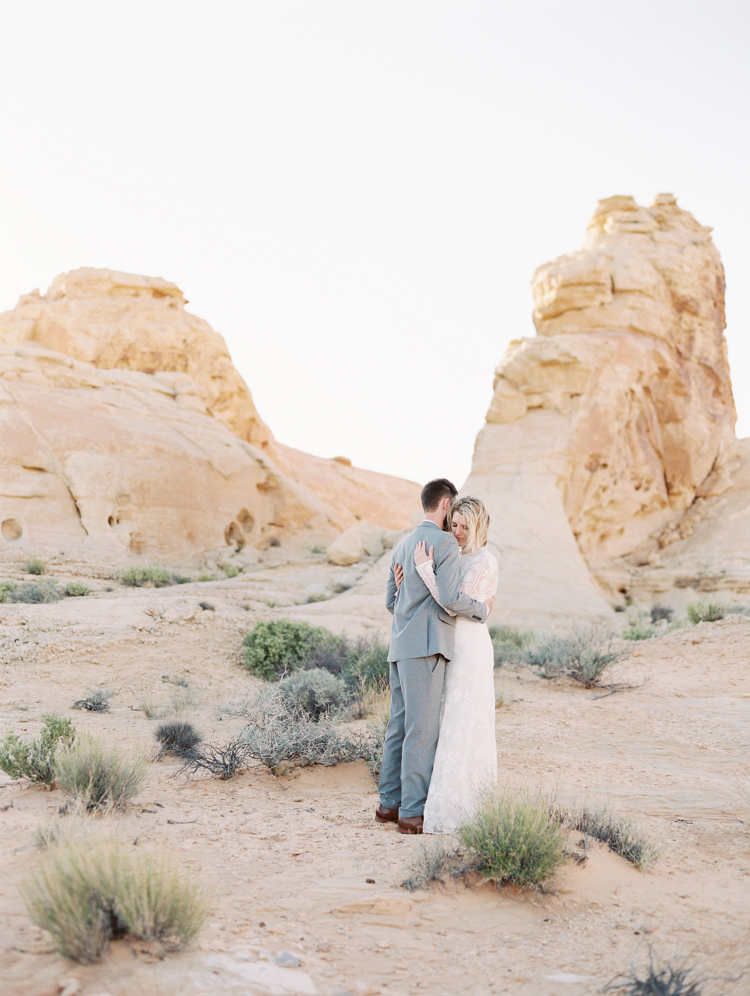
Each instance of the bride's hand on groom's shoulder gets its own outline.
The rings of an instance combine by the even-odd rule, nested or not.
[[[403,569],[401,565],[395,562],[394,567],[394,578],[397,590],[399,589],[404,577]]]
[[[420,541],[415,548],[414,557],[415,565],[419,566],[432,561],[433,559],[433,555],[434,547],[430,547],[429,554],[426,551],[426,541]]]

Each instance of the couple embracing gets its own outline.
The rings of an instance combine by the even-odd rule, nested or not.
[[[498,564],[486,547],[489,517],[481,500],[469,497],[458,498],[455,486],[446,479],[431,480],[421,492],[424,520],[396,546],[388,579],[386,605],[393,617],[389,657],[390,667],[391,709],[385,742],[379,786],[380,803],[374,816],[378,823],[394,822],[401,833],[451,833],[472,813],[482,794],[495,786],[497,775],[493,650],[486,622],[497,590]]]

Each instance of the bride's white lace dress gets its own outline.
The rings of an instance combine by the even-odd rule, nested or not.
[[[447,666],[441,711],[440,733],[429,791],[424,812],[424,833],[452,833],[473,811],[482,794],[497,784],[497,752],[495,734],[494,654],[487,626],[459,616],[456,620],[453,656]],[[484,601],[497,593],[498,567],[495,557],[484,547],[473,553],[462,555],[460,560],[461,590],[478,601]],[[437,601],[438,595],[432,560],[416,568]]]

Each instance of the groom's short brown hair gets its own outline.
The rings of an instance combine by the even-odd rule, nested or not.
[[[444,478],[430,480],[422,489],[421,494],[421,499],[422,507],[425,512],[431,511],[435,509],[444,497],[456,498],[458,491],[452,482]]]

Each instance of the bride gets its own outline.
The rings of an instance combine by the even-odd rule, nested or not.
[[[474,810],[481,796],[497,784],[497,751],[495,737],[495,709],[493,648],[486,624],[456,617],[453,657],[447,666],[441,711],[440,733],[429,790],[424,811],[424,833],[452,833]],[[495,595],[498,581],[497,559],[486,549],[489,515],[481,500],[469,496],[453,500],[446,523],[456,537],[461,550],[460,565],[461,591],[481,602]],[[414,559],[419,574],[435,599],[439,601],[431,548],[428,552],[422,542],[415,550]],[[395,574],[398,585],[402,574],[400,567]]]

